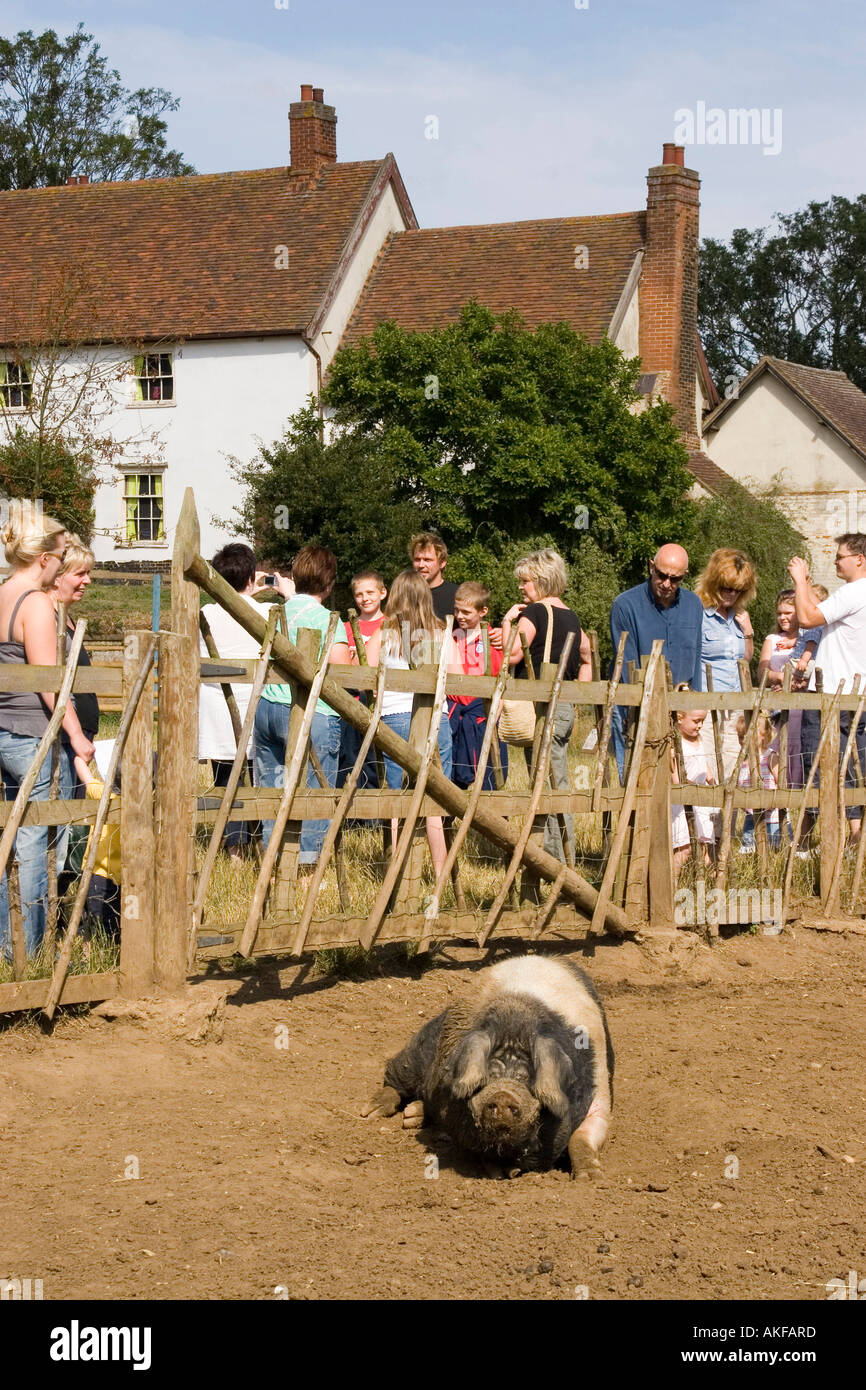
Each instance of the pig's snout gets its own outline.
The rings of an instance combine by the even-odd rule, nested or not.
[[[498,1082],[489,1084],[472,1098],[470,1106],[477,1125],[482,1132],[495,1142],[520,1140],[529,1132],[539,1113],[540,1107],[538,1102],[526,1088],[518,1084],[505,1084]]]

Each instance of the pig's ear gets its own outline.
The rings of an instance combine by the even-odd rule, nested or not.
[[[487,1081],[487,1067],[492,1045],[492,1037],[484,1030],[475,1030],[465,1036],[452,1055],[450,1066],[452,1082],[451,1086],[452,1094],[459,1099],[469,1097],[481,1088]]]
[[[570,1059],[564,1050],[554,1039],[539,1035],[534,1041],[532,1051],[535,1075],[531,1091],[545,1108],[559,1118],[563,1118],[568,1112],[569,1102],[566,1091],[574,1079],[574,1070]]]

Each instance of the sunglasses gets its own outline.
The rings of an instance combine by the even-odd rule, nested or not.
[[[681,585],[686,577],[686,573],[678,575],[667,573],[659,569],[651,562],[651,566],[657,578],[661,581],[667,581],[676,586]]]
[[[718,591],[724,593],[724,592],[740,594],[744,592],[743,588],[735,586],[726,586],[722,585]]]

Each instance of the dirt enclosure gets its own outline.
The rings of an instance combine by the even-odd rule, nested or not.
[[[866,1268],[866,1081],[866,937],[814,933],[799,927],[779,939],[738,935],[711,952],[685,932],[643,946],[602,941],[573,955],[590,970],[605,1000],[617,1054],[614,1125],[600,1182],[572,1182],[565,1171],[494,1181],[456,1161],[434,1134],[402,1132],[399,1120],[362,1122],[357,1112],[383,1065],[421,1021],[461,995],[487,956],[453,945],[423,964],[396,952],[383,956],[381,970],[346,979],[264,961],[251,976],[212,975],[191,994],[228,989],[221,1040],[189,1041],[190,1022],[64,1016],[50,1038],[19,1022],[0,1031],[0,1165],[3,1207],[0,1276],[42,1278],[45,1298],[422,1298],[827,1299],[826,1282]]]

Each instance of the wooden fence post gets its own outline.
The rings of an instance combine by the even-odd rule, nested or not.
[[[673,904],[672,847],[670,804],[670,743],[671,739],[670,716],[667,705],[664,658],[659,657],[656,675],[649,694],[646,736],[637,777],[633,823],[630,837],[625,887],[625,910],[630,920],[644,920],[652,913],[654,924],[673,927]],[[644,692],[650,656],[643,656],[641,664],[644,672]]]
[[[137,998],[152,986],[154,977],[154,837],[152,763],[153,741],[153,675],[146,683],[130,728],[122,761],[121,822],[121,861],[123,867],[119,993]],[[123,701],[128,701],[145,649],[141,639],[148,640],[148,634],[136,632],[127,635],[124,642]]]
[[[839,887],[837,882],[834,889],[835,866],[840,837],[845,835],[844,819],[840,819],[840,805],[838,787],[838,775],[840,756],[840,728],[838,707],[833,704],[829,692],[823,692],[820,715],[822,736],[826,732],[826,741],[821,751],[819,768],[820,784],[819,788],[820,846],[819,894],[824,904],[825,916],[839,915]]]
[[[169,990],[181,989],[186,978],[187,942],[194,893],[192,878],[196,808],[199,661],[199,588],[184,576],[200,548],[199,526],[192,489],[187,488],[175,533],[171,590],[171,632],[160,634],[158,694],[159,726],[158,769],[156,797],[155,892],[155,975],[157,984]]]

